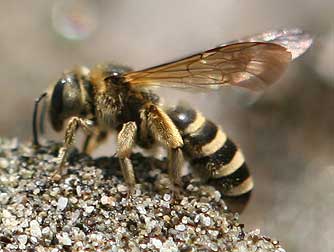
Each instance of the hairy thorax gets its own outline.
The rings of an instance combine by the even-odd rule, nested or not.
[[[95,97],[95,109],[97,124],[102,128],[107,130],[108,129],[112,129],[117,127],[119,123],[118,120],[119,115],[123,109],[122,102],[120,98],[120,97],[112,95],[111,93],[98,93]]]

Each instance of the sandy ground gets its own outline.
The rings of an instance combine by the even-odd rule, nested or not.
[[[244,231],[244,225],[238,222],[238,215],[225,210],[226,206],[219,192],[206,185],[200,186],[185,181],[182,197],[175,197],[168,188],[169,181],[165,162],[138,154],[132,155],[138,183],[130,196],[121,175],[117,158],[102,158],[94,160],[77,152],[72,153],[66,174],[59,180],[50,179],[50,176],[58,166],[54,160],[57,156],[59,145],[51,144],[38,149],[32,148],[17,141],[0,138],[0,163],[1,185],[0,204],[1,208],[0,247],[7,251],[36,251],[40,252],[75,251],[102,251],[137,252],[141,251],[166,252],[188,251],[193,252],[213,251],[222,252],[228,251],[241,252],[246,251],[285,252],[278,242],[260,234],[259,229],[248,232]]]

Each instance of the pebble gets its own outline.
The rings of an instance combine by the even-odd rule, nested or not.
[[[66,246],[70,246],[72,245],[72,241],[69,237],[68,233],[64,232],[64,233],[61,234],[63,235],[57,235],[57,239],[58,239],[60,243]]]
[[[214,251],[218,251],[218,247],[216,243],[208,243],[208,247],[212,250]]]
[[[169,194],[164,194],[163,199],[166,201],[170,201],[171,199],[171,195]]]
[[[58,200],[57,205],[57,210],[62,211],[65,209],[68,203],[68,198],[62,197],[61,196]]]
[[[77,196],[81,197],[82,196],[81,193],[81,187],[78,185],[76,188],[76,190]]]
[[[161,240],[155,238],[151,238],[150,241],[150,243],[158,249],[160,249],[162,247],[162,243]]]
[[[40,189],[38,188],[36,188],[33,192],[33,194],[37,195],[38,194],[40,193]]]
[[[50,228],[48,227],[46,227],[42,229],[42,234],[45,235],[49,235],[50,233]]]
[[[17,239],[21,245],[25,245],[26,244],[28,240],[28,236],[26,235],[18,235]]]
[[[86,208],[85,206],[85,211],[87,214],[91,214],[94,210],[95,209],[94,206],[87,206]]]
[[[178,225],[176,225],[175,228],[177,231],[181,231],[182,232],[186,230],[186,226],[182,224]]]
[[[145,215],[147,213],[145,209],[142,205],[138,205],[140,206],[136,206],[137,209],[140,214]]]
[[[201,221],[204,225],[208,227],[209,226],[211,225],[211,218],[207,216],[203,216],[201,220]]]
[[[76,211],[72,213],[71,220],[72,223],[75,223],[78,219],[80,216],[80,212],[81,211],[77,210]]]
[[[8,168],[9,164],[9,161],[8,160],[4,158],[0,158],[0,168],[4,169]]]
[[[30,223],[30,231],[31,235],[36,237],[38,238],[42,236],[42,234],[40,226],[38,222],[39,221],[33,220]]]
[[[33,244],[37,244],[38,243],[38,239],[34,236],[32,236],[31,238],[30,236],[30,240]]]
[[[9,219],[10,218],[14,217],[11,213],[11,212],[6,209],[3,209],[2,213],[2,217],[5,218]]]
[[[105,196],[102,196],[101,200],[101,204],[105,205],[110,204],[110,200],[109,197],[104,195]]]
[[[128,187],[122,184],[118,184],[120,185],[117,185],[117,190],[122,193],[126,193],[128,191]]]

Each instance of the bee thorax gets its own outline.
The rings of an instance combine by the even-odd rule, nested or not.
[[[112,95],[101,94],[96,96],[96,100],[95,105],[96,115],[98,122],[99,125],[103,127],[103,126],[109,128],[109,127],[114,128],[118,125],[118,117],[121,111],[121,104],[119,100],[120,99],[115,99]]]

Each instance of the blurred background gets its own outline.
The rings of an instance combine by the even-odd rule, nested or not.
[[[31,140],[31,117],[34,99],[60,76],[61,72],[78,64],[91,66],[97,63],[109,61],[130,66],[137,70],[178,59],[216,46],[224,42],[272,29],[299,27],[311,33],[315,38],[312,48],[291,65],[288,71],[279,82],[259,95],[228,88],[209,93],[189,93],[167,89],[159,90],[169,105],[183,99],[203,112],[209,118],[221,124],[230,137],[241,146],[253,173],[256,185],[252,200],[240,219],[247,229],[260,229],[262,233],[278,239],[288,251],[334,251],[334,116],[334,22],[333,18],[334,2],[330,0],[283,0],[279,1],[257,0],[248,1],[228,0],[197,1],[191,0],[179,1],[175,0],[163,1],[150,0],[140,1],[111,1],[67,0],[47,1],[37,0],[23,1],[14,0],[0,2],[0,72],[1,78],[0,135],[25,140]],[[109,142],[97,151],[96,155],[109,154],[113,143]],[[62,134],[53,134],[48,127],[47,137],[62,140]]]

